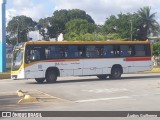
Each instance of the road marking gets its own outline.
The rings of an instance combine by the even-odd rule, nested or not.
[[[113,100],[124,99],[134,99],[135,97],[139,97],[139,98],[148,96],[153,95],[160,95],[160,93],[155,93],[153,94],[145,94],[137,95],[125,96],[117,97],[103,98],[93,99],[81,100],[74,101],[77,103],[92,102],[101,101]]]
[[[124,88],[108,88],[110,89],[104,88],[106,89],[95,89],[83,90],[81,90],[85,92],[96,93],[112,93],[121,92],[125,92],[130,91],[128,89]]]
[[[65,99],[54,96],[51,95],[41,91],[37,89],[33,89],[39,93],[43,94],[51,98],[60,100],[68,102],[72,102],[69,100]]]
[[[86,100],[82,100],[74,101],[77,103],[92,102],[101,101],[113,100],[124,99],[128,99],[132,97],[126,96],[122,96],[120,97],[115,97],[105,98],[91,99]]]
[[[18,95],[14,92],[0,92],[0,95]]]

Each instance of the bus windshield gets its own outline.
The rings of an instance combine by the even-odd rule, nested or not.
[[[15,50],[13,53],[13,59],[12,70],[18,70],[20,67],[22,63],[23,57],[23,50],[21,49],[17,49],[19,50]]]

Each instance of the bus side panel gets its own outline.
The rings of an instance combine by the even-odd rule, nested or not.
[[[47,62],[46,60],[44,67],[45,67],[44,70],[45,71],[49,68],[54,67],[58,68],[58,69],[60,72],[60,76],[64,76],[63,77],[67,76],[71,76],[82,75],[82,69],[83,65],[82,61],[78,60],[72,60],[74,59],[69,60],[69,59],[67,60],[56,60],[56,63],[55,61],[54,63],[55,60],[50,60],[50,63],[49,61]]]
[[[82,70],[83,72],[83,60],[78,61],[80,62],[74,62],[70,63],[74,66],[70,66],[73,68],[73,72],[74,76],[81,75],[79,76],[83,75]]]
[[[41,63],[37,63],[33,65],[31,65],[25,68],[25,78],[29,79],[34,78],[44,78],[44,72],[43,67]]]
[[[24,69],[25,68],[20,69],[20,72],[19,70],[17,71],[12,71],[11,74],[11,79],[24,79],[25,78],[25,74]]]
[[[83,75],[92,75],[103,74],[103,68],[102,70],[103,66],[102,68],[104,62],[105,61],[103,61],[99,59],[85,59],[87,60],[82,60],[84,61],[83,68]]]
[[[135,72],[141,71],[145,71],[150,70],[152,69],[153,63],[152,61],[140,61],[138,62],[133,62],[134,64],[134,68]],[[133,70],[133,72],[134,72],[134,71]]]
[[[151,57],[140,57],[138,58],[128,58],[126,59],[126,63],[132,63],[133,65],[131,68],[130,66],[129,73],[136,72],[144,71],[151,70],[153,66],[153,59],[152,61]]]
[[[67,61],[59,64],[61,65],[57,66],[60,70],[61,72],[61,76],[71,76],[82,75],[82,69],[83,63],[79,60],[70,60],[72,61],[69,60]]]
[[[84,60],[83,73],[83,75],[91,75],[106,74],[111,74],[111,70],[114,65],[118,65],[117,64],[122,66],[123,68],[124,73],[128,73],[128,69],[130,65],[131,64],[126,64],[126,62],[124,62],[123,58],[108,58],[110,59],[104,58],[106,59],[96,59]]]

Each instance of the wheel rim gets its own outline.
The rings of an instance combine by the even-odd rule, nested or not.
[[[115,70],[114,75],[117,79],[120,75],[120,71],[119,70]]]
[[[57,77],[55,73],[53,72],[55,71],[49,71],[47,74],[46,81],[49,83],[54,83],[56,81]]]
[[[111,78],[118,79],[121,77],[121,69],[117,68],[114,68],[112,71]]]

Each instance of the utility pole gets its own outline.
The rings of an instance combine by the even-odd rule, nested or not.
[[[6,4],[6,0],[0,0],[0,72],[5,72],[6,70],[6,12],[5,14],[6,9],[5,4]]]
[[[133,25],[132,20],[130,20],[131,26],[130,34],[131,34],[130,38],[132,42],[133,36],[133,32],[132,34],[133,30]]]
[[[20,41],[19,40],[19,22],[18,24],[19,21],[17,19],[17,45]]]

